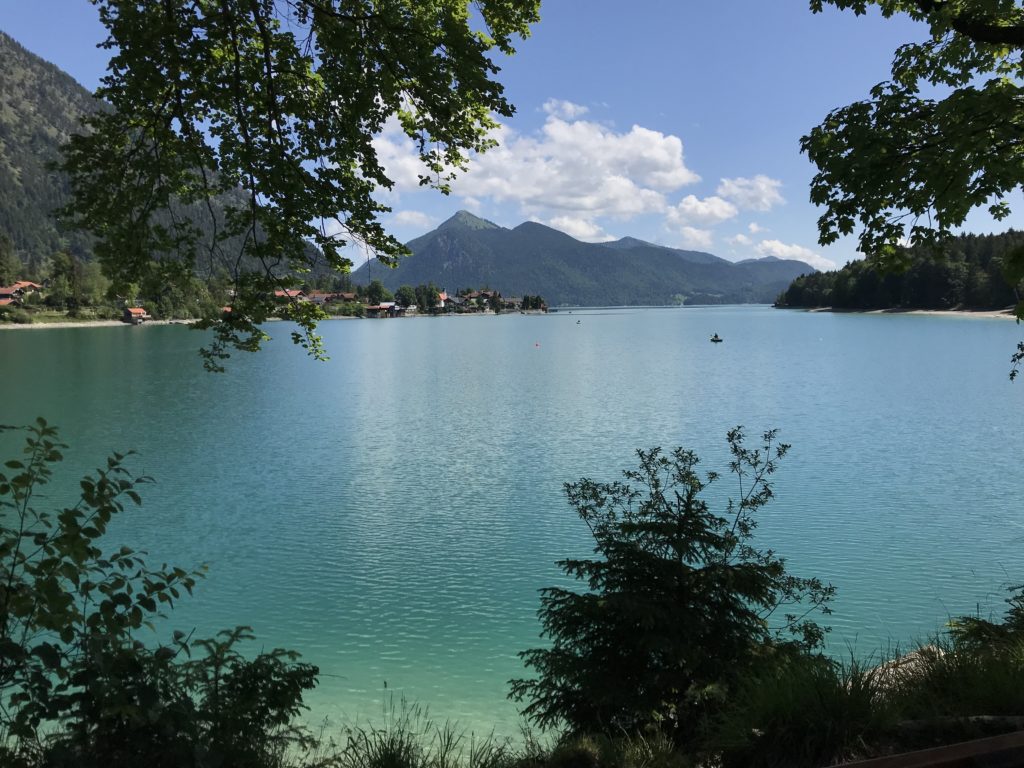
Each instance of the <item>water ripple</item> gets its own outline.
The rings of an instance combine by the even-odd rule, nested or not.
[[[316,364],[288,344],[275,341],[257,357],[237,357],[223,377],[203,374],[194,355],[198,336],[175,327],[0,334],[6,366],[0,385],[0,422],[19,422],[43,413],[73,445],[67,469],[79,474],[112,449],[137,448],[133,466],[159,480],[145,491],[146,505],[118,522],[111,538],[146,548],[157,561],[212,566],[194,599],[182,602],[163,627],[196,627],[200,634],[241,623],[255,626],[259,647],[295,647],[323,670],[313,710],[336,721],[379,716],[391,691],[428,704],[434,714],[514,734],[517,714],[506,698],[507,680],[523,673],[516,652],[538,644],[537,591],[564,582],[554,561],[590,552],[587,532],[563,500],[562,483],[586,476],[610,480],[633,462],[636,447],[684,444],[701,452],[707,468],[724,467],[726,429],[744,423],[752,434],[775,425],[795,448],[776,476],[776,497],[758,532],[799,574],[820,576],[840,587],[831,622],[834,653],[861,652],[927,635],[957,613],[1001,610],[1002,585],[1021,576],[1024,389],[1006,384],[1006,361],[1020,331],[1008,322],[899,316],[828,315],[727,308],[589,314],[579,327],[570,316],[475,318],[326,324],[324,334],[332,361]],[[723,482],[710,490],[721,501],[735,488]],[[728,341],[718,346],[705,341],[716,330]]]

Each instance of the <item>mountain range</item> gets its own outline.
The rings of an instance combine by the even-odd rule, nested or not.
[[[434,283],[444,289],[491,287],[507,295],[542,295],[550,305],[612,305],[771,302],[799,275],[815,271],[803,262],[770,258],[733,263],[704,252],[668,248],[628,237],[609,243],[586,243],[539,223],[527,222],[509,230],[462,210],[434,230],[407,244],[413,254],[392,271],[378,263],[360,266],[352,276],[353,282],[366,284],[379,278],[391,291],[403,284]],[[0,31],[0,247],[9,247],[33,275],[55,253],[64,249],[83,259],[90,259],[89,237],[61,226],[52,213],[67,202],[71,191],[67,177],[49,166],[59,158],[59,147],[77,127],[83,114],[103,107],[88,91],[55,66],[28,51]],[[197,216],[197,225],[207,225]]]
[[[378,279],[389,289],[432,282],[446,291],[487,286],[508,295],[542,295],[551,306],[660,305],[676,303],[770,303],[798,276],[816,271],[804,262],[769,257],[734,263],[705,252],[669,248],[629,237],[606,243],[586,243],[542,224],[527,221],[510,230],[461,210],[432,231],[406,244],[412,254],[392,270],[372,261],[359,267],[351,277],[359,285]]]

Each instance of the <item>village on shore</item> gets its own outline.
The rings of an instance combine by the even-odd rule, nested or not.
[[[287,306],[307,302],[315,305],[330,317],[380,318],[451,314],[498,314],[503,312],[542,313],[549,311],[545,300],[539,295],[503,296],[499,290],[466,288],[451,294],[432,285],[402,286],[392,294],[377,280],[366,286],[345,285],[346,290],[326,290],[314,287],[275,290],[273,298],[282,308],[282,316],[287,316]],[[77,302],[70,306],[63,295],[58,298],[46,283],[18,280],[7,286],[0,286],[0,325],[58,325],[96,323],[108,324],[123,323],[135,325],[156,321],[195,320],[196,314],[169,311],[165,305],[136,298],[121,298],[99,305]],[[229,303],[219,307],[220,314],[230,313],[232,309]]]
[[[377,280],[366,287],[348,291],[304,290],[300,289],[275,291],[275,299],[280,302],[310,302],[322,308],[330,316],[354,316],[370,318],[390,318],[429,314],[476,314],[510,312],[547,312],[547,305],[542,296],[503,296],[499,291],[488,289],[463,289],[452,295],[433,286],[402,286],[392,295]]]

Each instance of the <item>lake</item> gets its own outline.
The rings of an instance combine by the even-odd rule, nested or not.
[[[70,502],[79,476],[113,450],[136,449],[131,468],[158,481],[144,488],[144,506],[125,515],[110,534],[110,545],[125,543],[148,550],[151,561],[211,567],[195,596],[176,607],[165,626],[207,634],[239,623],[254,626],[261,647],[292,647],[322,668],[321,686],[309,697],[315,719],[378,721],[388,694],[406,697],[478,730],[516,733],[516,707],[505,700],[507,679],[523,674],[516,652],[538,644],[538,588],[562,582],[554,561],[590,551],[586,530],[563,499],[562,484],[586,476],[611,481],[634,463],[636,447],[685,445],[699,452],[707,469],[726,470],[726,430],[744,424],[752,438],[774,426],[793,448],[776,475],[776,499],[764,511],[758,539],[786,556],[794,574],[818,576],[837,585],[829,649],[861,656],[932,634],[953,614],[1002,612],[1005,585],[1024,580],[1024,473],[1024,381],[1008,382],[1009,357],[1024,330],[1007,320],[961,317],[803,313],[760,307],[717,307],[335,322],[321,326],[331,361],[319,364],[290,344],[285,324],[267,326],[276,339],[257,355],[236,354],[224,375],[206,374],[196,353],[203,337],[180,326],[1,331],[0,423],[24,423],[42,414],[71,445],[52,504]],[[724,478],[711,496],[723,500],[735,488]]]

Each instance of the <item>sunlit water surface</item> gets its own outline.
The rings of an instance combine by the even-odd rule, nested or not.
[[[146,548],[152,561],[210,567],[194,598],[182,602],[164,626],[207,633],[238,624],[254,626],[261,647],[294,647],[323,671],[311,717],[343,721],[378,719],[389,693],[429,705],[432,715],[509,735],[517,730],[516,706],[506,700],[506,681],[523,673],[517,652],[538,644],[538,589],[560,582],[556,559],[589,551],[586,531],[565,502],[561,484],[584,476],[612,480],[633,463],[636,447],[684,445],[698,450],[708,469],[725,469],[725,432],[740,423],[753,435],[774,426],[794,448],[776,476],[777,500],[766,510],[758,536],[787,557],[794,573],[818,576],[837,585],[830,649],[863,655],[937,631],[951,614],[1000,612],[1005,584],[1024,580],[1024,382],[1008,383],[1009,356],[1024,330],[1005,320],[898,315],[809,314],[754,306],[324,323],[330,362],[317,363],[289,343],[286,325],[269,326],[276,339],[260,355],[236,355],[223,375],[204,374],[196,351],[203,337],[180,326],[0,331],[0,423],[23,423],[40,414],[59,426],[71,447],[53,503],[70,499],[78,476],[112,450],[136,449],[132,469],[158,480],[113,530],[110,541]],[[722,497],[735,489],[724,480],[715,488]],[[726,343],[707,342],[716,331]]]

